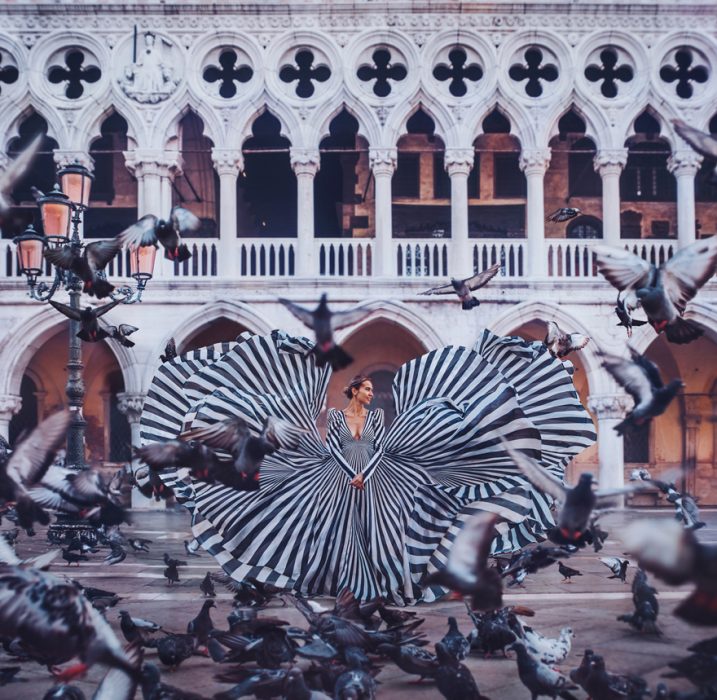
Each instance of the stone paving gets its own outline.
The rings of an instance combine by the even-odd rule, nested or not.
[[[632,610],[630,585],[634,569],[629,570],[628,585],[607,578],[609,571],[599,560],[599,556],[623,554],[619,540],[620,524],[633,517],[671,517],[669,510],[611,514],[600,521],[610,534],[604,550],[598,555],[586,550],[572,557],[569,564],[583,573],[570,584],[563,583],[555,566],[528,577],[523,588],[511,589],[505,596],[506,604],[518,603],[534,608],[537,614],[528,623],[545,635],[556,636],[563,625],[569,624],[575,631],[572,653],[559,668],[565,672],[577,666],[586,646],[605,656],[609,671],[638,673],[646,678],[653,690],[668,662],[685,656],[687,645],[716,634],[717,629],[694,629],[671,615],[671,611],[689,588],[671,588],[649,577],[659,591],[661,637],[642,636],[615,618]],[[150,553],[129,553],[125,561],[112,567],[104,564],[105,549],[92,556],[90,561],[70,568],[61,560],[52,570],[92,586],[116,591],[124,599],[106,615],[119,636],[118,609],[126,609],[133,615],[153,619],[172,631],[185,632],[187,622],[200,610],[202,597],[198,584],[207,571],[219,571],[217,564],[205,551],[180,570],[181,582],[169,588],[163,577],[162,553],[186,560],[182,541],[190,538],[187,513],[183,512],[135,512],[133,526],[124,528],[124,533],[153,540]],[[517,700],[531,697],[518,678],[514,658],[487,659],[471,657],[465,662],[474,674],[482,693],[496,700]],[[232,686],[217,683],[213,677],[219,668],[206,658],[192,657],[176,671],[163,673],[164,682],[208,696]],[[430,681],[419,685],[390,663],[381,671],[378,698],[410,697],[416,700],[441,697]],[[432,643],[444,636],[447,615],[457,616],[461,630],[467,634],[472,626],[462,603],[450,601],[418,606],[425,622],[422,628]],[[41,698],[52,683],[47,670],[35,664],[24,664],[21,676],[27,681],[0,688],[0,698]],[[49,546],[42,530],[32,539],[21,536],[17,552],[22,558],[46,550]],[[225,618],[232,608],[231,594],[218,590],[217,609],[211,612],[216,626],[225,626]],[[717,512],[703,514],[709,526],[698,533],[703,541],[717,542]],[[90,699],[103,670],[96,666],[78,685]],[[304,619],[293,609],[278,607],[271,612],[296,625],[304,626]],[[691,687],[685,680],[669,680],[669,687],[686,691]],[[0,667],[13,664],[12,659],[0,653]],[[149,650],[146,657],[152,661],[155,651]],[[582,691],[574,691],[579,698],[586,697]]]

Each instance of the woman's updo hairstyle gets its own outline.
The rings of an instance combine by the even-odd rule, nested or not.
[[[345,396],[349,399],[353,398],[352,389],[359,389],[362,384],[366,381],[371,381],[370,377],[366,375],[358,374],[352,379],[348,385],[343,388],[343,392]]]

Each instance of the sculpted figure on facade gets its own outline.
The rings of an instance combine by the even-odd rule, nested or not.
[[[175,70],[165,53],[165,47],[172,49],[172,44],[164,39],[158,39],[156,35],[151,32],[146,32],[143,36],[143,46],[139,48],[135,37],[133,52],[133,61],[125,67],[124,74],[119,81],[120,86],[126,95],[138,102],[153,104],[163,100],[173,93],[180,81],[175,75]]]

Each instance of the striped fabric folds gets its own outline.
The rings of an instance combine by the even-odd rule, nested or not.
[[[185,468],[164,471],[162,478],[191,513],[193,534],[231,576],[239,580],[252,577],[312,595],[333,595],[348,586],[360,600],[381,596],[397,604],[437,598],[445,591],[421,585],[426,574],[444,565],[451,544],[462,524],[476,512],[493,511],[503,518],[492,551],[511,551],[542,538],[545,527],[553,525],[549,500],[527,483],[501,447],[501,437],[529,453],[561,478],[567,461],[595,440],[592,424],[573,387],[569,364],[552,358],[542,345],[513,337],[502,338],[485,331],[473,348],[451,346],[432,351],[401,366],[394,380],[393,391],[397,417],[385,431],[382,411],[370,411],[360,439],[351,434],[340,411],[329,410],[327,444],[322,441],[315,424],[325,399],[331,369],[316,368],[309,341],[276,331],[266,336],[243,334],[235,343],[212,346],[179,357],[159,367],[145,404],[140,426],[143,443],[173,439],[184,429],[205,426],[239,414],[257,431],[269,414],[288,420],[306,432],[296,449],[277,452],[263,462],[259,492],[238,492],[220,484],[208,484],[192,479]],[[362,493],[349,486],[349,479],[361,471],[366,485]]]

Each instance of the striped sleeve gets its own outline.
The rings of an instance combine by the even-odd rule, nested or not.
[[[326,443],[330,454],[340,467],[347,475],[351,480],[355,476],[355,472],[345,458],[343,454],[339,433],[341,426],[341,417],[338,410],[331,408],[328,414]]]
[[[364,476],[364,483],[366,482],[375,469],[378,464],[383,458],[383,444],[385,435],[384,414],[383,409],[377,409],[374,414],[374,446],[375,452],[362,472]]]

